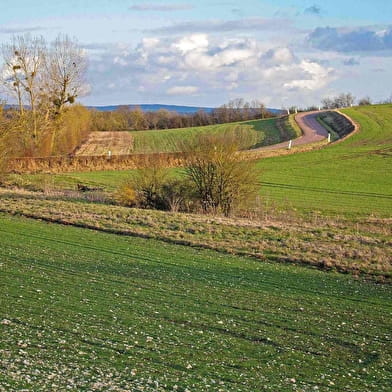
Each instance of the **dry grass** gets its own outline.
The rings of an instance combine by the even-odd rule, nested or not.
[[[46,173],[50,174],[59,173],[98,171],[103,170],[123,170],[136,169],[150,167],[153,162],[154,165],[158,164],[167,168],[182,166],[182,153],[155,153],[153,154],[135,154],[115,156],[80,156],[31,158],[13,158],[8,161],[9,172],[17,174],[27,174]]]
[[[112,155],[125,155],[130,154],[133,150],[133,145],[134,141],[132,135],[128,132],[91,132],[88,139],[76,152],[76,155],[83,156],[94,156],[107,155],[110,150]]]
[[[107,150],[105,155],[95,155],[87,156],[83,155],[56,157],[28,158],[13,158],[8,161],[8,171],[12,173],[21,174],[51,173],[53,174],[86,171],[113,170],[125,170],[151,167],[148,165],[152,162],[160,161],[161,167],[170,168],[183,166],[183,153],[179,152],[118,155],[108,157]],[[328,143],[325,141],[305,145],[295,146],[291,149],[281,148],[266,150],[250,150],[238,152],[244,160],[257,160],[265,158],[275,157],[288,155],[320,149]]]
[[[56,198],[49,198],[43,194],[1,190],[0,195],[1,204],[0,211],[13,214],[20,214],[25,216],[115,233],[163,240],[168,242],[213,249],[224,252],[255,257],[261,260],[305,264],[324,269],[367,276],[386,281],[391,281],[391,264],[390,249],[392,245],[391,236],[391,222],[387,220],[366,220],[355,222],[344,220],[334,220],[317,217],[307,220],[292,217],[289,222],[282,220],[244,220],[186,214],[168,213],[156,211],[133,209],[110,205],[62,200]]]

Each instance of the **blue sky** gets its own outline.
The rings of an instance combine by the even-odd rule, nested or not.
[[[37,0],[20,0],[7,3],[0,13],[0,43],[6,42],[15,34],[31,33],[51,40],[61,33],[75,37],[84,48],[90,64],[86,82],[90,87],[90,93],[81,99],[83,103],[98,105],[135,103],[162,103],[216,106],[236,97],[257,98],[274,107],[316,104],[325,96],[351,91],[358,97],[369,95],[375,100],[387,99],[392,92],[392,0],[330,0],[326,1],[310,0],[209,0],[190,1],[184,0],[163,1],[117,0]]]

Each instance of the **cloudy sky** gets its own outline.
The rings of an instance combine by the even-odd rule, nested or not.
[[[323,97],[349,91],[359,98],[368,95],[375,100],[387,98],[392,94],[392,0],[232,0],[165,1],[115,0],[19,0],[3,6],[0,15],[0,43],[6,42],[15,34],[29,33],[52,39],[62,32],[76,38],[89,56],[88,82],[91,88],[90,94],[82,98],[83,103],[97,105],[140,103],[158,103],[209,106],[220,105],[232,98],[259,99],[271,107],[317,104]]]

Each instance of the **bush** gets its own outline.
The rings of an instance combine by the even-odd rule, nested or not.
[[[53,126],[53,130],[50,135],[51,143],[50,154],[55,155],[63,155],[73,153],[77,147],[81,145],[83,141],[87,138],[91,128],[91,112],[86,108],[80,105],[75,105],[64,110],[55,120]]]
[[[158,162],[153,162],[151,167],[138,170],[132,175],[131,179],[120,187],[117,193],[117,199],[122,205],[134,206],[149,209],[168,209],[168,204],[165,199],[163,192],[164,187],[167,183],[168,180],[167,169],[160,167]]]
[[[185,149],[186,153],[185,162],[185,173],[187,177],[193,184],[195,188],[201,208],[204,213],[221,213],[227,217],[237,210],[246,208],[257,197],[259,188],[259,178],[260,174],[256,167],[255,163],[251,161],[244,161],[238,153],[239,147],[239,141],[234,137],[230,138],[217,135],[200,135],[195,144],[189,146]]]
[[[167,209],[173,212],[194,212],[198,209],[197,196],[196,191],[192,183],[185,178],[181,179],[169,179],[168,182],[163,185],[162,190],[162,195],[167,207]]]
[[[116,200],[122,205],[130,207],[135,207],[149,209],[168,210],[174,212],[189,212],[197,210],[197,199],[194,191],[193,184],[184,179],[169,178],[167,169],[157,168],[141,169],[128,181],[119,187],[116,196]]]
[[[119,188],[115,196],[116,200],[122,205],[129,207],[133,207],[137,206],[137,194],[132,183],[123,183]]]
[[[259,180],[260,174],[254,161],[244,161],[238,153],[242,139],[241,134],[225,135],[208,135],[204,134],[183,145],[185,167],[184,171],[185,177],[177,180],[168,176],[168,170],[160,167],[160,161],[147,162],[149,168],[138,170],[129,181],[121,186],[117,194],[117,199],[122,205],[164,210],[193,212],[200,211],[204,213],[222,214],[226,216],[254,207],[254,202],[257,198],[260,184]]]

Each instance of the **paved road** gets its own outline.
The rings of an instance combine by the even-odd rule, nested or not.
[[[328,137],[328,131],[317,121],[317,117],[320,111],[315,111],[313,112],[309,112],[301,113],[297,114],[295,118],[298,124],[303,132],[302,136],[292,141],[292,146],[297,146],[306,144],[310,144],[321,141]],[[262,147],[257,150],[274,150],[288,147],[288,141],[286,141],[281,143],[273,145]]]

